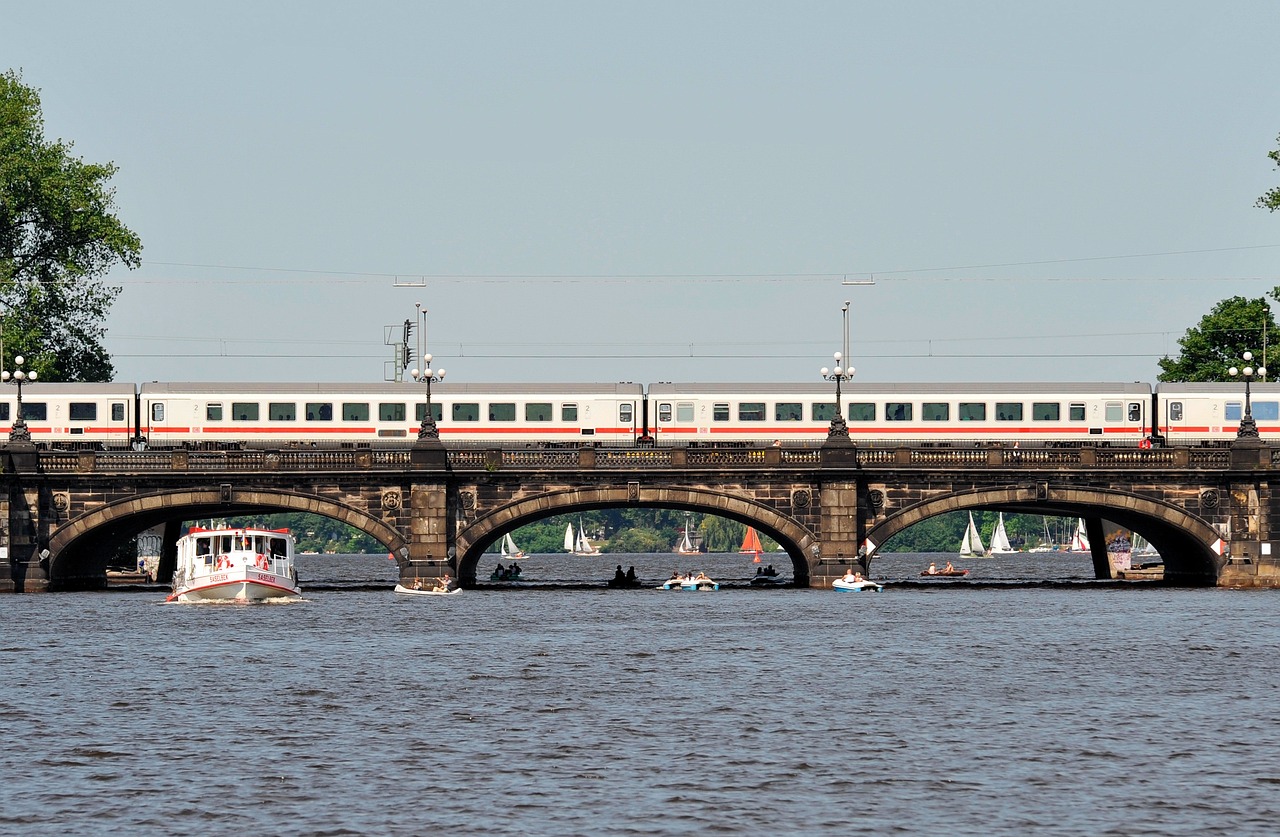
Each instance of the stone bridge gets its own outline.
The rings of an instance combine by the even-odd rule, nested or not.
[[[1101,528],[1103,519],[1135,531],[1151,542],[1165,559],[1165,582],[1185,585],[1280,586],[1280,554],[1272,550],[1270,475],[1280,458],[1259,440],[1243,440],[1230,448],[1002,448],[914,447],[861,449],[837,438],[818,448],[698,447],[608,447],[492,449],[444,448],[436,439],[397,449],[80,452],[44,451],[12,440],[4,449],[0,553],[11,569],[0,588],[20,592],[103,588],[107,558],[120,544],[155,526],[166,527],[160,579],[170,572],[182,521],[286,511],[314,513],[342,521],[374,537],[397,559],[402,581],[450,573],[471,585],[482,553],[506,532],[548,516],[585,510],[637,506],[704,512],[748,523],[777,540],[789,554],[797,585],[826,586],[854,563],[869,571],[879,546],[911,525],[938,514],[975,508],[1085,518],[1089,525],[1097,577],[1110,577]]]

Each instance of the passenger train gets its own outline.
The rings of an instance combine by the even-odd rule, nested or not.
[[[425,391],[417,384],[227,383],[151,383],[32,383],[23,386],[23,416],[37,445],[55,449],[172,448],[203,449],[401,445],[414,441],[425,412]],[[1042,445],[1136,445],[1149,437],[1160,445],[1222,444],[1234,438],[1244,410],[1243,386],[1220,383],[1171,383],[877,384],[853,383],[842,387],[842,409],[852,440],[866,446],[1007,443]],[[460,445],[608,444],[652,440],[663,447],[727,443],[815,445],[825,440],[835,407],[831,385],[690,383],[518,384],[442,384],[432,387],[433,413],[444,441]],[[1251,412],[1263,433],[1280,433],[1280,383],[1252,385]],[[0,431],[7,430],[16,414],[16,391],[8,386],[0,395]]]

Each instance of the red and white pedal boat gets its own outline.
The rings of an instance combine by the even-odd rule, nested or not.
[[[294,542],[288,530],[251,528],[205,529],[194,527],[177,543],[177,559],[172,592],[167,601],[190,602],[213,601],[251,601],[301,598],[294,562]]]

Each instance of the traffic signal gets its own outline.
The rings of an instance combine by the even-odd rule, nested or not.
[[[408,368],[412,361],[412,357],[410,349],[410,339],[415,324],[410,319],[405,319],[403,329],[403,349],[402,356],[403,368]]]

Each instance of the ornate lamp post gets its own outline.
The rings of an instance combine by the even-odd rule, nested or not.
[[[833,356],[836,364],[832,370],[824,367],[820,370],[821,377],[835,382],[836,407],[828,433],[829,440],[848,440],[849,436],[846,422],[843,413],[841,386],[842,381],[851,380],[855,371],[853,367],[846,368],[841,365],[843,358],[842,352],[836,351]]]
[[[441,382],[447,373],[444,369],[431,370],[432,355],[427,353],[422,355],[424,370],[415,368],[411,371],[411,375],[415,380],[426,384],[426,408],[423,420],[418,431],[419,440],[430,439],[439,440],[439,431],[435,421],[431,396],[431,384]]]
[[[23,418],[22,395],[22,387],[24,383],[37,381],[37,375],[36,371],[24,372],[21,368],[25,360],[21,355],[14,358],[15,369],[12,373],[7,370],[0,371],[0,380],[9,383],[14,383],[17,387],[17,412],[9,434],[9,442],[31,443],[31,438],[30,432]]]
[[[1245,392],[1244,413],[1237,432],[1237,438],[1242,439],[1249,438],[1253,439],[1260,438],[1256,423],[1251,412],[1250,383],[1255,374],[1261,378],[1265,378],[1266,368],[1259,365],[1256,369],[1249,365],[1245,365],[1242,370],[1234,366],[1229,368],[1228,374],[1234,378],[1238,375],[1242,375],[1245,382]],[[1248,364],[1254,359],[1251,352],[1247,351],[1242,354],[1243,361]]]

